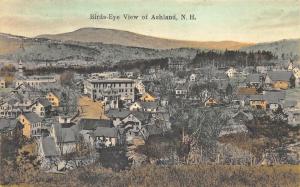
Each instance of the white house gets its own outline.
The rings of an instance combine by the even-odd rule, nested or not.
[[[129,110],[132,111],[141,111],[142,109],[142,107],[140,103],[139,102],[135,102],[129,106]]]
[[[196,74],[191,74],[189,78],[190,82],[195,82],[196,80],[196,76],[197,78]]]
[[[121,137],[120,138],[120,134],[117,128],[113,127],[112,128],[106,127],[97,127],[93,134],[94,134],[95,144],[96,148],[102,148],[115,146],[118,144]]]
[[[236,76],[237,72],[238,71],[234,68],[232,67],[230,68],[225,72],[229,78],[231,78],[235,76]]]

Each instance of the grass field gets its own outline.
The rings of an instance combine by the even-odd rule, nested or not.
[[[72,171],[63,175],[47,174],[43,174],[37,179],[28,180],[27,184],[31,184],[34,186],[73,186],[89,186],[93,187],[98,186],[112,186],[116,187],[123,186],[128,186],[137,187],[144,186],[155,187],[159,186],[170,187],[186,187],[211,186],[240,187],[251,186],[271,187],[275,186],[296,187],[300,187],[299,175],[300,177],[300,170],[299,166],[286,165],[272,166],[254,166],[212,165],[190,165],[168,166],[163,166],[147,165],[145,166],[119,172],[114,172],[108,169],[93,166],[87,167]]]
[[[83,96],[84,97],[80,97],[78,101],[78,107],[80,111],[80,118],[95,119],[109,119],[104,115],[103,104],[99,101],[94,101],[91,99],[87,97]]]

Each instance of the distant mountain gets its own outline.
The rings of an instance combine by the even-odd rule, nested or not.
[[[3,54],[14,52],[18,50],[21,47],[22,41],[25,37],[20,36],[16,36],[8,34],[0,33],[0,55]]]
[[[223,50],[227,49],[234,50],[240,49],[242,47],[246,47],[254,44],[248,43],[244,43],[232,41],[220,41],[216,42],[212,41],[201,42],[195,41],[186,41],[180,40],[166,39],[155,37],[138,34],[131,32],[119,30],[112,29],[96,28],[82,28],[75,31],[66,33],[49,35],[41,35],[36,38],[44,38],[56,40],[67,41],[90,42],[98,42],[106,44],[114,44],[126,46],[147,48],[156,49],[184,48],[197,48],[214,49]]]
[[[25,62],[50,62],[54,63],[59,62],[66,63],[73,62],[85,64],[88,61],[93,62],[99,65],[109,65],[134,60],[143,60],[173,57],[180,57],[188,59],[193,59],[199,50],[208,50],[210,49],[186,48],[160,49],[143,48],[139,47],[125,46],[125,42],[133,41],[133,43],[137,44],[141,42],[150,41],[142,44],[161,45],[164,43],[169,46],[177,42],[182,42],[184,41],[168,40],[145,36],[123,31],[118,31],[106,29],[92,29],[86,28],[70,33],[71,36],[76,38],[78,33],[78,40],[83,40],[84,37],[91,38],[96,37],[95,35],[100,32],[104,35],[104,31],[112,34],[108,37],[101,36],[105,38],[116,38],[111,42],[120,44],[106,44],[99,41],[95,39],[93,42],[67,40],[66,37],[63,41],[49,37],[53,39],[41,38],[30,38],[0,33],[0,59],[16,61],[21,59]],[[300,39],[295,40],[283,40],[275,42],[257,44],[255,45],[241,48],[241,50],[248,51],[255,51],[262,50],[271,51],[280,57],[283,52],[287,54],[291,53],[299,55],[299,49]],[[216,42],[215,43],[218,47],[220,47],[220,43]],[[84,34],[88,32],[91,31],[89,36]],[[134,41],[133,36],[137,37]],[[76,32],[76,36],[72,34]],[[122,41],[124,45],[122,45],[120,41]],[[63,36],[57,36],[58,38]]]
[[[100,65],[110,65],[121,62],[135,60],[142,60],[162,58],[173,57],[181,57],[191,59],[196,55],[198,49],[184,48],[160,50],[125,46],[113,44],[94,43],[70,41],[61,41],[42,38],[28,38],[4,34],[0,34],[0,44],[1,48],[0,59],[4,59],[14,61],[21,59],[25,62],[48,62],[52,63],[61,62],[65,63],[72,62],[80,63],[84,64],[88,61],[94,62]]]
[[[255,45],[250,46],[241,48],[241,50],[248,51],[256,51],[260,50],[271,51],[271,52],[279,57],[283,54],[290,56],[294,56],[296,55],[300,56],[300,39],[285,39],[279,41],[264,43],[259,43]]]

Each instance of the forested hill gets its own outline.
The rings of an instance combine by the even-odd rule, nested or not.
[[[211,51],[206,52],[202,51],[197,53],[192,63],[195,66],[202,67],[208,65],[212,63],[216,66],[220,67],[237,66],[243,67],[248,66],[261,65],[259,64],[269,63],[277,59],[277,56],[273,55],[271,52],[267,51],[247,52],[249,53],[242,51],[232,51],[226,50],[225,52],[221,52]]]

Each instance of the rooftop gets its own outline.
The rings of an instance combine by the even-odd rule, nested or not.
[[[104,127],[97,127],[97,128],[94,132],[94,136],[99,137],[103,136],[106,137],[116,138],[118,135],[118,131],[117,129],[113,127],[114,128]]]
[[[105,79],[97,78],[91,78],[93,79],[88,79],[89,82],[94,83],[122,83],[126,82],[130,83],[134,83],[134,80],[131,79],[121,78]]]

